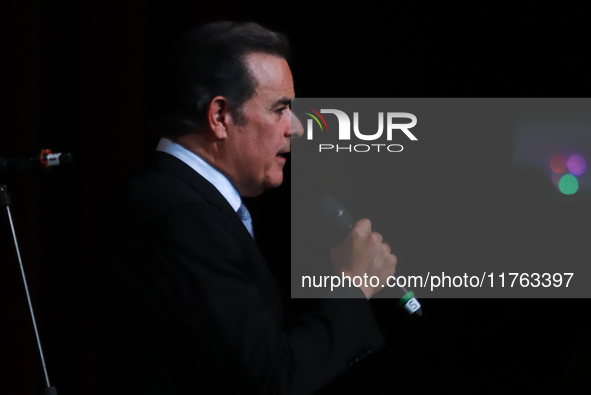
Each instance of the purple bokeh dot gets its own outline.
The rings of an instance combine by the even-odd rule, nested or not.
[[[586,162],[583,156],[578,154],[573,154],[575,155],[570,156],[567,162],[567,167],[570,173],[576,176],[580,176],[581,175],[585,172],[586,168]]]

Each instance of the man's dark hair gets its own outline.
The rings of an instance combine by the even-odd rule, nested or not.
[[[289,59],[289,42],[285,35],[268,30],[255,23],[217,22],[194,28],[184,36],[171,60],[170,66],[163,82],[160,111],[160,134],[169,137],[180,136],[197,130],[205,119],[208,104],[215,96],[224,96],[228,101],[229,109],[235,111],[236,123],[244,122],[240,109],[243,103],[253,95],[257,88],[256,82],[249,71],[244,57],[251,53],[264,53]]]

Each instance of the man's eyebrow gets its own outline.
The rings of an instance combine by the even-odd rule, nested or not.
[[[282,97],[282,98],[278,100],[274,103],[273,107],[276,107],[280,105],[287,106],[291,105],[291,103],[292,99],[286,97]]]

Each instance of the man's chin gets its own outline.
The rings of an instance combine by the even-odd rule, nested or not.
[[[274,177],[270,177],[265,181],[264,185],[265,189],[274,189],[280,187],[283,182],[284,177],[283,176],[283,172],[281,169]]]
[[[283,182],[283,172],[282,172],[274,177],[266,179],[263,183],[255,186],[254,185],[250,187],[246,190],[239,190],[240,195],[244,197],[255,197],[261,195],[265,190],[278,188]]]
[[[265,185],[265,189],[274,189],[280,187],[283,182],[283,177],[280,177],[282,178],[278,180],[274,180],[273,182],[266,183]]]

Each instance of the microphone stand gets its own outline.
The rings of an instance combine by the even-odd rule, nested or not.
[[[5,206],[13,236],[14,245],[16,250],[27,299],[38,347],[46,382],[46,386],[43,392],[44,395],[57,395],[57,391],[55,387],[51,386],[50,383],[47,371],[44,357],[39,336],[36,322],[30,297],[26,279],[16,235],[10,209],[11,201],[10,195],[8,193],[6,185],[0,184],[0,205]]]

